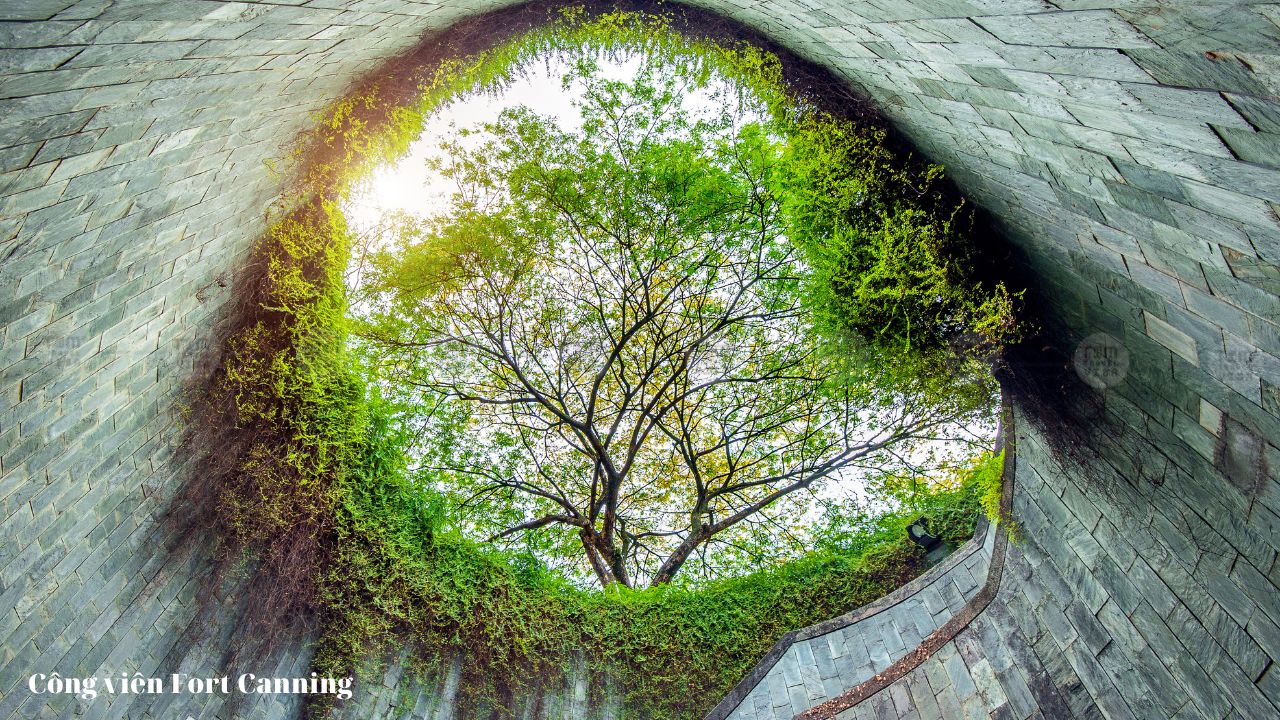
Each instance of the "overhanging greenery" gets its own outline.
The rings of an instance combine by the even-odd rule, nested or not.
[[[722,73],[756,89],[776,113],[788,113],[787,93],[775,60],[753,48],[686,41],[660,19],[619,13],[590,17],[578,14],[468,61],[449,62],[424,76],[417,105],[386,105],[376,84],[339,103],[320,121],[304,165],[306,171],[257,249],[250,307],[230,339],[221,372],[194,422],[230,429],[229,462],[202,480],[209,521],[224,539],[227,558],[254,557],[263,636],[280,631],[274,619],[302,613],[315,618],[323,634],[314,669],[325,674],[348,674],[368,655],[396,641],[415,645],[424,671],[464,656],[461,707],[512,711],[511,702],[558,683],[575,658],[584,657],[601,692],[605,677],[617,685],[634,711],[656,717],[695,717],[708,708],[785,632],[841,613],[884,594],[921,571],[918,553],[906,541],[901,527],[921,510],[936,515],[946,536],[956,541],[971,533],[977,494],[997,476],[998,457],[960,475],[953,488],[926,495],[912,512],[877,519],[878,531],[823,550],[797,563],[696,588],[669,586],[647,591],[584,592],[533,566],[441,531],[437,501],[406,478],[403,439],[388,404],[369,388],[346,343],[348,323],[341,277],[351,240],[332,202],[359,173],[405,149],[425,113],[456,91],[500,84],[516,62],[557,47],[587,46],[603,52],[625,46]],[[926,273],[961,287],[958,313],[927,312],[909,328],[911,299],[898,311],[847,327],[838,309],[828,314],[839,330],[871,328],[871,349],[941,349],[953,324],[999,341],[1010,328],[1002,309],[985,313],[964,273],[934,270]],[[848,204],[812,209],[815,233],[855,223]],[[925,207],[913,221],[951,238],[953,217]],[[832,279],[864,262],[828,246]],[[830,307],[858,300],[832,280]],[[885,273],[914,274],[919,266],[885,261]],[[876,283],[864,294],[878,299],[886,286]],[[893,203],[881,216],[909,212]],[[817,116],[810,123],[840,123],[836,118]],[[817,132],[816,125],[797,124],[798,132]]]
[[[576,128],[537,113],[518,99],[481,127],[443,142],[431,165],[456,188],[444,209],[425,215],[393,214],[368,233],[353,289],[359,344],[375,383],[402,400],[399,416],[415,429],[415,477],[450,498],[454,524],[602,586],[661,584],[690,577],[713,577],[800,556],[813,544],[806,528],[794,527],[816,501],[809,491],[856,483],[856,475],[906,470],[924,439],[966,442],[990,412],[990,379],[972,367],[969,403],[900,382],[902,374],[850,362],[826,337],[837,329],[813,321],[807,285],[829,286],[831,278],[811,276],[804,246],[818,237],[788,206],[809,204],[814,162],[793,150],[796,142],[819,142],[795,131],[792,119],[770,117],[748,88],[693,77],[650,56],[622,55],[612,67],[631,67],[622,79],[601,68],[595,57],[570,50],[552,75],[575,94]],[[935,239],[916,223],[892,231],[925,247]],[[858,142],[856,155],[880,146],[850,132],[834,136],[840,149]],[[891,204],[890,191],[864,182],[867,207]],[[902,221],[867,210],[859,225],[875,230]],[[864,241],[846,237],[843,245],[858,249]],[[912,271],[926,260],[899,261]]]

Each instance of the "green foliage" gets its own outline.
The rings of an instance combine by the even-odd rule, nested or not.
[[[947,368],[923,373],[921,363],[851,363],[822,337],[866,336],[887,357],[913,352],[859,326],[860,313],[940,329],[966,297],[951,282],[943,239],[955,240],[948,221],[938,228],[929,209],[906,194],[928,195],[938,169],[917,171],[894,160],[883,137],[801,107],[798,118],[773,116],[749,92],[653,57],[627,58],[636,68],[627,81],[603,77],[593,54],[566,57],[560,82],[574,93],[581,126],[570,129],[523,106],[506,109],[466,138],[447,141],[429,164],[454,190],[448,210],[424,218],[405,214],[392,221],[384,249],[363,253],[360,334],[379,382],[407,390],[407,413],[423,439],[412,453],[437,473],[429,481],[449,488],[471,534],[530,549],[558,567],[606,585],[669,582],[680,572],[715,576],[722,568],[805,551],[808,534],[765,530],[803,511],[804,490],[834,483],[842,468],[895,465],[921,435],[952,436],[991,408],[991,376],[972,353],[958,354],[964,375]],[[699,88],[718,95],[696,111],[685,100]],[[815,324],[804,305],[839,306]],[[813,257],[842,273],[807,272]],[[818,255],[820,242],[838,249],[834,262]],[[839,178],[826,167],[833,163],[850,164]],[[951,357],[936,346],[929,359]],[[856,253],[871,260],[851,268]]]
[[[771,53],[746,43],[725,43],[685,36],[676,31],[671,18],[665,15],[628,12],[613,12],[591,15],[582,7],[561,8],[557,20],[534,29],[516,40],[462,58],[446,60],[425,86],[416,111],[426,115],[453,98],[474,93],[491,93],[509,84],[522,66],[530,62],[568,53],[587,58],[628,53],[645,56],[674,69],[680,74],[703,84],[715,74],[745,88],[775,117],[783,117],[793,105],[778,58]]]
[[[201,520],[218,530],[228,562],[250,553],[262,582],[250,583],[250,604],[261,609],[252,632],[268,645],[289,628],[289,620],[311,609],[331,549],[337,482],[354,462],[365,438],[367,421],[364,381],[349,370],[345,351],[346,305],[340,274],[348,249],[341,219],[328,204],[318,201],[303,205],[276,221],[258,245],[256,301],[229,339],[222,365],[196,424],[223,427],[231,442],[213,449],[208,472],[188,494],[208,503]]]
[[[1003,478],[1005,451],[1001,449],[1000,453],[990,454],[988,460],[978,460],[974,465],[971,471],[971,481],[980,489],[979,504],[983,513],[991,523],[996,523],[1005,520],[1005,514],[1001,506],[1003,493]]]
[[[409,639],[423,660],[423,670],[437,670],[452,658],[463,657],[461,706],[476,713],[541,688],[556,688],[573,657],[584,656],[595,679],[607,678],[622,688],[629,708],[643,708],[655,718],[697,717],[734,685],[783,633],[852,610],[910,580],[922,570],[918,550],[904,539],[905,518],[894,519],[900,532],[886,533],[854,551],[837,548],[818,551],[799,561],[695,588],[668,586],[640,591],[591,592],[572,587],[555,574],[496,552],[458,535],[440,533],[430,495],[398,473],[382,474],[396,464],[394,424],[376,418],[365,466],[377,482],[352,482],[339,510],[337,558],[324,586],[323,605],[331,613],[315,665],[318,672],[345,674],[369,650]],[[956,494],[930,501],[935,512],[966,512],[953,506],[969,501]]]
[[[985,514],[993,522],[999,521],[999,503],[1005,454],[1001,453],[980,453],[934,477],[922,477],[905,473],[883,475],[870,485],[872,494],[887,501],[891,510],[876,511],[854,506],[827,505],[821,522],[822,530],[817,549],[835,553],[862,552],[868,547],[891,542],[905,537],[906,527],[921,517],[926,518],[932,533],[955,545],[972,536],[979,513]],[[988,509],[993,497],[995,505]]]
[[[968,236],[972,218],[961,202],[951,200],[941,188],[942,167],[903,162],[888,149],[884,129],[856,127],[850,121],[811,111],[792,124],[784,199],[790,216],[792,237],[807,251],[814,271],[808,285],[816,317],[834,334],[853,334],[881,351],[903,356],[925,356],[949,345],[963,357],[988,354],[1016,338],[1013,295],[1001,284],[986,288],[973,279],[973,253]]]
[[[797,287],[806,270],[802,253],[788,242],[777,197],[766,188],[785,171],[780,138],[765,116],[721,101],[695,112],[684,101],[698,83],[650,58],[638,58],[629,80],[608,79],[589,58],[571,65],[560,80],[575,91],[582,126],[571,130],[524,107],[508,108],[484,126],[474,147],[452,139],[434,165],[456,190],[448,210],[424,219],[402,217],[385,248],[365,255],[369,267],[357,295],[365,312],[358,327],[378,380],[407,391],[406,413],[423,438],[412,454],[434,470],[433,484],[449,487],[472,534],[535,547],[537,556],[603,584],[667,583],[683,572],[714,576],[722,568],[805,551],[807,533],[784,534],[766,529],[802,512],[805,489],[834,482],[845,467],[897,462],[891,453],[925,434],[945,434],[972,419],[972,407],[895,403],[898,385],[854,383],[811,326]],[[783,546],[767,554],[743,545],[754,535]],[[733,87],[717,83],[711,91],[726,95]]]
[[[259,246],[255,303],[231,338],[204,419],[234,428],[231,469],[208,476],[215,500],[210,520],[226,541],[228,554],[249,554],[257,560],[267,593],[258,606],[265,623],[295,613],[311,613],[324,630],[314,669],[323,674],[347,674],[370,654],[408,640],[417,647],[426,669],[463,656],[464,706],[510,713],[509,699],[558,683],[575,654],[584,652],[594,677],[618,682],[634,706],[657,718],[694,718],[730,688],[783,632],[840,614],[882,595],[920,572],[920,557],[901,532],[902,516],[833,520],[834,542],[800,561],[696,588],[669,586],[647,591],[587,592],[572,587],[530,558],[501,555],[444,529],[442,500],[415,481],[406,464],[406,429],[396,416],[402,407],[367,384],[357,356],[350,351],[342,275],[351,243],[332,203],[369,167],[404,150],[427,112],[457,92],[502,83],[516,62],[556,48],[584,45],[606,52],[629,47],[742,80],[781,118],[788,100],[776,59],[755,49],[695,42],[689,47],[659,19],[615,13],[595,18],[574,17],[469,61],[448,65],[423,81],[420,105],[388,108],[377,86],[335,105],[316,125],[300,181]],[[833,324],[846,312],[855,324],[917,346],[934,331],[904,322],[907,307],[925,307],[925,325],[953,323],[988,333],[1003,327],[1000,312],[980,312],[988,300],[960,291],[962,313],[931,313],[929,299],[910,295],[880,316],[857,307],[858,300],[889,297],[892,277],[915,279],[899,232],[862,229],[860,237],[882,238],[864,255],[850,233],[859,196],[855,191],[830,204],[816,193],[792,210],[802,228],[836,227],[841,246],[812,249],[834,285],[825,311]],[[918,500],[959,540],[971,511],[971,490],[918,495]],[[950,214],[917,216],[891,202],[874,212],[936,233],[939,253],[955,240]],[[860,286],[848,268],[883,264],[885,281]],[[939,254],[940,268],[923,271],[937,289],[957,280]],[[816,155],[809,169],[834,189],[848,179],[824,176]],[[806,132],[823,148],[819,123]],[[868,142],[865,153],[890,167]],[[864,186],[877,189],[882,180],[867,176]],[[892,180],[900,188],[923,180]]]

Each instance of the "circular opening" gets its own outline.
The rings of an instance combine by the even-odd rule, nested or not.
[[[574,13],[461,59],[409,57],[329,109],[317,122],[302,168],[249,269],[245,310],[230,340],[221,376],[196,424],[223,433],[205,444],[223,449],[190,495],[233,550],[256,553],[258,637],[269,637],[292,616],[320,620],[315,672],[338,677],[363,667],[369,651],[412,643],[415,668],[456,677],[458,712],[519,714],[571,677],[651,717],[695,717],[707,711],[785,632],[831,618],[879,597],[924,571],[925,556],[906,528],[926,515],[929,536],[959,542],[970,532],[982,500],[998,500],[1000,456],[976,454],[993,432],[996,393],[989,360],[1016,330],[1009,292],[976,280],[966,210],[943,186],[939,169],[893,154],[881,125],[836,114],[784,83],[782,62],[756,47],[676,32],[671,18],[637,13]],[[459,118],[478,97],[493,126],[455,139],[417,195],[434,195],[433,214],[367,212],[399,158],[420,168],[414,140]],[[508,108],[523,82],[558,87],[567,74],[578,119],[563,122]],[[432,193],[442,178],[465,193]],[[485,37],[483,20],[466,37]]]
[[[555,38],[454,71],[478,79],[423,111],[417,136],[400,159],[371,170],[340,207],[357,242],[347,280],[357,324],[355,348],[406,432],[413,479],[443,507],[446,527],[565,575],[584,588],[703,582],[869,541],[876,530],[951,493],[994,442],[995,399],[989,371],[959,349],[931,347],[969,322],[953,296],[972,291],[950,276],[966,274],[961,258],[947,257],[956,207],[930,186],[929,172],[893,156],[877,132],[828,115],[775,89],[768,58],[731,50],[734,66],[704,49],[674,44],[654,53],[631,38],[583,44]],[[916,361],[943,352],[952,360],[940,389],[922,385],[938,369]]]

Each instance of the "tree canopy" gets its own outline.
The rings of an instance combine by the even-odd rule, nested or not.
[[[668,583],[693,562],[704,576],[721,566],[748,563],[788,533],[808,491],[857,476],[914,469],[924,443],[967,438],[965,427],[990,413],[993,388],[976,355],[951,352],[947,373],[930,375],[915,358],[944,347],[949,331],[973,333],[1004,326],[1008,294],[981,295],[951,260],[952,217],[899,199],[926,196],[938,172],[889,169],[882,138],[813,111],[804,119],[774,117],[745,95],[719,91],[693,109],[686,98],[708,85],[707,79],[641,58],[634,78],[604,78],[591,58],[578,56],[563,81],[579,89],[577,128],[519,106],[506,109],[477,136],[448,140],[433,168],[456,186],[446,213],[392,218],[390,245],[372,251],[360,288],[361,336],[373,374],[402,398],[406,421],[415,430],[419,476],[453,497],[461,524],[499,544],[530,550],[543,561],[593,576],[602,586]]]
[[[787,632],[854,610],[919,575],[926,563],[904,528],[926,514],[933,532],[953,544],[971,537],[980,504],[990,516],[1001,491],[1003,455],[988,453],[935,474],[907,436],[783,496],[700,543],[668,583],[630,592],[617,582],[601,593],[577,526],[559,522],[508,532],[559,508],[552,499],[488,481],[478,470],[504,472],[500,479],[545,482],[544,468],[565,488],[589,493],[591,460],[573,427],[536,403],[481,402],[465,384],[479,377],[482,389],[523,391],[500,356],[478,354],[492,340],[470,328],[545,329],[506,346],[538,384],[566,394],[563,406],[578,414],[584,405],[569,390],[591,387],[603,343],[624,346],[600,383],[592,434],[622,414],[619,434],[657,415],[638,404],[606,406],[640,383],[639,362],[686,388],[730,372],[714,390],[678,401],[660,422],[690,436],[678,445],[655,427],[621,484],[612,537],[598,512],[590,531],[621,546],[622,528],[662,528],[646,539],[653,552],[623,558],[632,585],[649,583],[690,532],[698,489],[679,448],[713,448],[699,467],[703,477],[728,477],[716,454],[738,457],[733,482],[773,478],[771,467],[829,457],[886,431],[898,417],[962,418],[927,433],[953,439],[991,408],[991,381],[980,360],[1008,334],[1007,292],[973,282],[960,209],[937,190],[937,172],[888,153],[880,133],[794,104],[778,58],[758,47],[704,36],[678,16],[600,10],[564,12],[526,34],[497,14],[446,33],[431,47],[441,54],[373,74],[324,112],[293,153],[303,164],[273,206],[228,313],[223,353],[189,408],[187,448],[197,465],[166,523],[175,538],[206,530],[218,543],[208,589],[233,581],[249,593],[237,657],[271,653],[274,641],[315,632],[312,672],[378,682],[381,657],[400,657],[424,683],[455,677],[451,712],[458,718],[523,716],[553,704],[572,672],[574,688],[586,674],[589,703],[619,700],[623,714],[662,720],[700,719]],[[512,184],[507,168],[559,172],[561,191],[610,227],[627,195],[607,192],[631,174],[584,176],[579,167],[615,168],[604,149],[575,160],[563,138],[600,148],[601,128],[549,124],[526,137],[483,130],[447,149],[439,165],[461,180],[448,212],[434,219],[392,218],[365,239],[350,193],[411,147],[429,117],[457,97],[493,91],[547,57],[598,58],[630,54],[672,65],[677,95],[715,75],[733,81],[667,133],[620,135],[654,152],[626,161],[641,199],[624,208],[642,220],[624,248],[596,226],[571,227],[531,190]],[[759,314],[703,341],[674,329],[690,319],[717,326],[750,263],[769,268],[737,302]],[[763,378],[818,409],[811,424],[740,377],[752,368],[731,358],[761,363]],[[591,232],[614,274],[586,273],[577,232]],[[830,498],[831,487],[861,487],[865,471],[870,494],[890,500],[873,506]],[[696,347],[687,367],[651,359],[643,346]],[[655,223],[664,216],[725,219],[716,233]],[[598,286],[627,301],[602,321],[587,290]],[[861,412],[845,437],[813,429],[848,408]],[[673,299],[654,310],[627,291],[642,279]],[[565,151],[561,164],[522,164],[526,147]],[[740,413],[769,410],[791,425],[749,427]],[[704,525],[726,518],[725,499],[708,501]],[[680,140],[707,143],[700,152],[657,153]],[[760,150],[758,166],[738,167],[745,140]],[[328,715],[332,695],[310,697],[308,715]],[[714,448],[724,427],[754,441]],[[638,323],[640,312],[654,315],[624,341],[611,328]],[[882,323],[873,312],[880,297],[912,298],[890,305]],[[711,199],[725,208],[695,213],[681,203]],[[672,398],[675,391],[644,378],[650,398]],[[523,455],[524,438],[546,442],[547,454]],[[735,493],[742,503],[772,491],[763,484]],[[887,227],[910,209],[916,233]],[[562,424],[554,431],[520,433],[520,423]],[[490,314],[455,322],[449,313],[471,307]],[[769,445],[799,433],[810,433],[809,445]],[[499,281],[485,305],[471,289]],[[665,98],[668,82],[655,74],[648,81]],[[544,372],[556,358],[572,360],[563,371]],[[554,298],[552,287],[578,287],[577,294]],[[522,297],[518,309],[491,304]],[[539,145],[548,128],[566,131]],[[639,232],[657,226],[659,243]],[[743,229],[779,231],[769,239]],[[773,205],[743,206],[749,196]]]

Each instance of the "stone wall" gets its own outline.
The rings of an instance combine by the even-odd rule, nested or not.
[[[1268,717],[1280,702],[1279,483],[1280,401],[1280,171],[1280,6],[1268,4],[1127,0],[730,0],[698,3],[750,25],[867,91],[907,139],[947,170],[999,227],[989,242],[1012,247],[1028,275],[1046,332],[1070,355],[1081,338],[1124,351],[1098,380],[1107,430],[1089,440],[1091,456],[1060,465],[1054,431],[1021,422],[1017,510],[1026,530],[996,602],[936,658],[863,705],[925,715],[1001,705],[1010,717]],[[155,521],[185,470],[175,453],[177,393],[210,341],[212,324],[280,181],[268,166],[320,106],[341,95],[356,77],[451,21],[503,3],[482,0],[280,0],[276,2],[25,0],[0,4],[0,706],[0,717],[242,715],[214,700],[136,696],[78,701],[31,697],[23,685],[29,673],[218,672],[239,609],[233,589],[215,599],[212,621],[193,621],[204,555]],[[262,664],[306,665],[302,650]]]
[[[1277,638],[1275,621],[1276,599],[1256,578],[1247,592],[1234,591],[1232,576],[1247,569],[1222,568],[1235,559],[1220,535],[1190,536],[1150,488],[1132,487],[1121,477],[1086,476],[1054,459],[1038,431],[1019,430],[1017,488],[1014,505],[1022,540],[1009,546],[1001,589],[987,610],[928,660],[897,683],[837,716],[843,720],[883,718],[1260,718],[1276,716],[1277,684],[1272,668]]]
[[[33,698],[24,684],[31,672],[59,673],[63,676],[186,673],[221,676],[228,640],[240,611],[233,589],[217,601],[216,619],[195,618],[205,565],[183,537],[169,537],[156,519],[187,470],[173,451],[181,429],[174,403],[208,345],[213,324],[281,181],[265,162],[281,155],[315,110],[344,93],[355,77],[418,42],[423,32],[473,12],[473,5],[399,1],[270,3],[20,0],[0,3],[0,361],[0,717],[68,716],[82,709],[74,698]],[[250,708],[224,708],[220,699],[180,696],[100,696],[86,705],[90,717],[240,717]],[[270,675],[276,666],[307,668],[304,650],[254,664],[244,670]],[[278,717],[289,714],[277,699],[268,698]]]
[[[371,666],[375,661],[381,669],[380,678],[362,685],[355,701],[341,706],[335,714],[336,720],[363,720],[367,718],[413,718],[423,720],[454,720],[456,700],[460,689],[461,659],[453,661],[443,673],[424,675],[412,671],[411,649],[405,648],[397,656],[371,659]],[[521,720],[619,720],[626,716],[617,687],[605,686],[597,698],[592,695],[590,671],[581,657],[566,672],[562,682],[541,688],[530,696],[512,698],[512,716]],[[487,712],[481,709],[475,716],[488,716]]]
[[[970,602],[985,582],[998,535],[984,523],[978,534],[937,566],[883,598],[847,614],[785,635],[745,680],[708,715],[708,720],[785,720],[871,678],[905,656]],[[379,680],[363,685],[358,702],[344,706],[338,716],[352,720],[370,717],[410,717],[431,720],[449,720],[458,685],[459,668],[457,661],[443,673],[422,677],[412,674],[408,648],[395,657],[377,658]],[[522,720],[608,720],[627,716],[617,689],[605,686],[602,700],[590,701],[589,676],[584,663],[570,669],[563,682],[545,689],[535,697],[515,698],[514,715]]]
[[[708,716],[708,720],[786,720],[868,681],[908,655],[972,602],[987,579],[999,531],[984,523],[980,532],[941,564],[881,599],[843,616],[785,636],[759,667]]]

